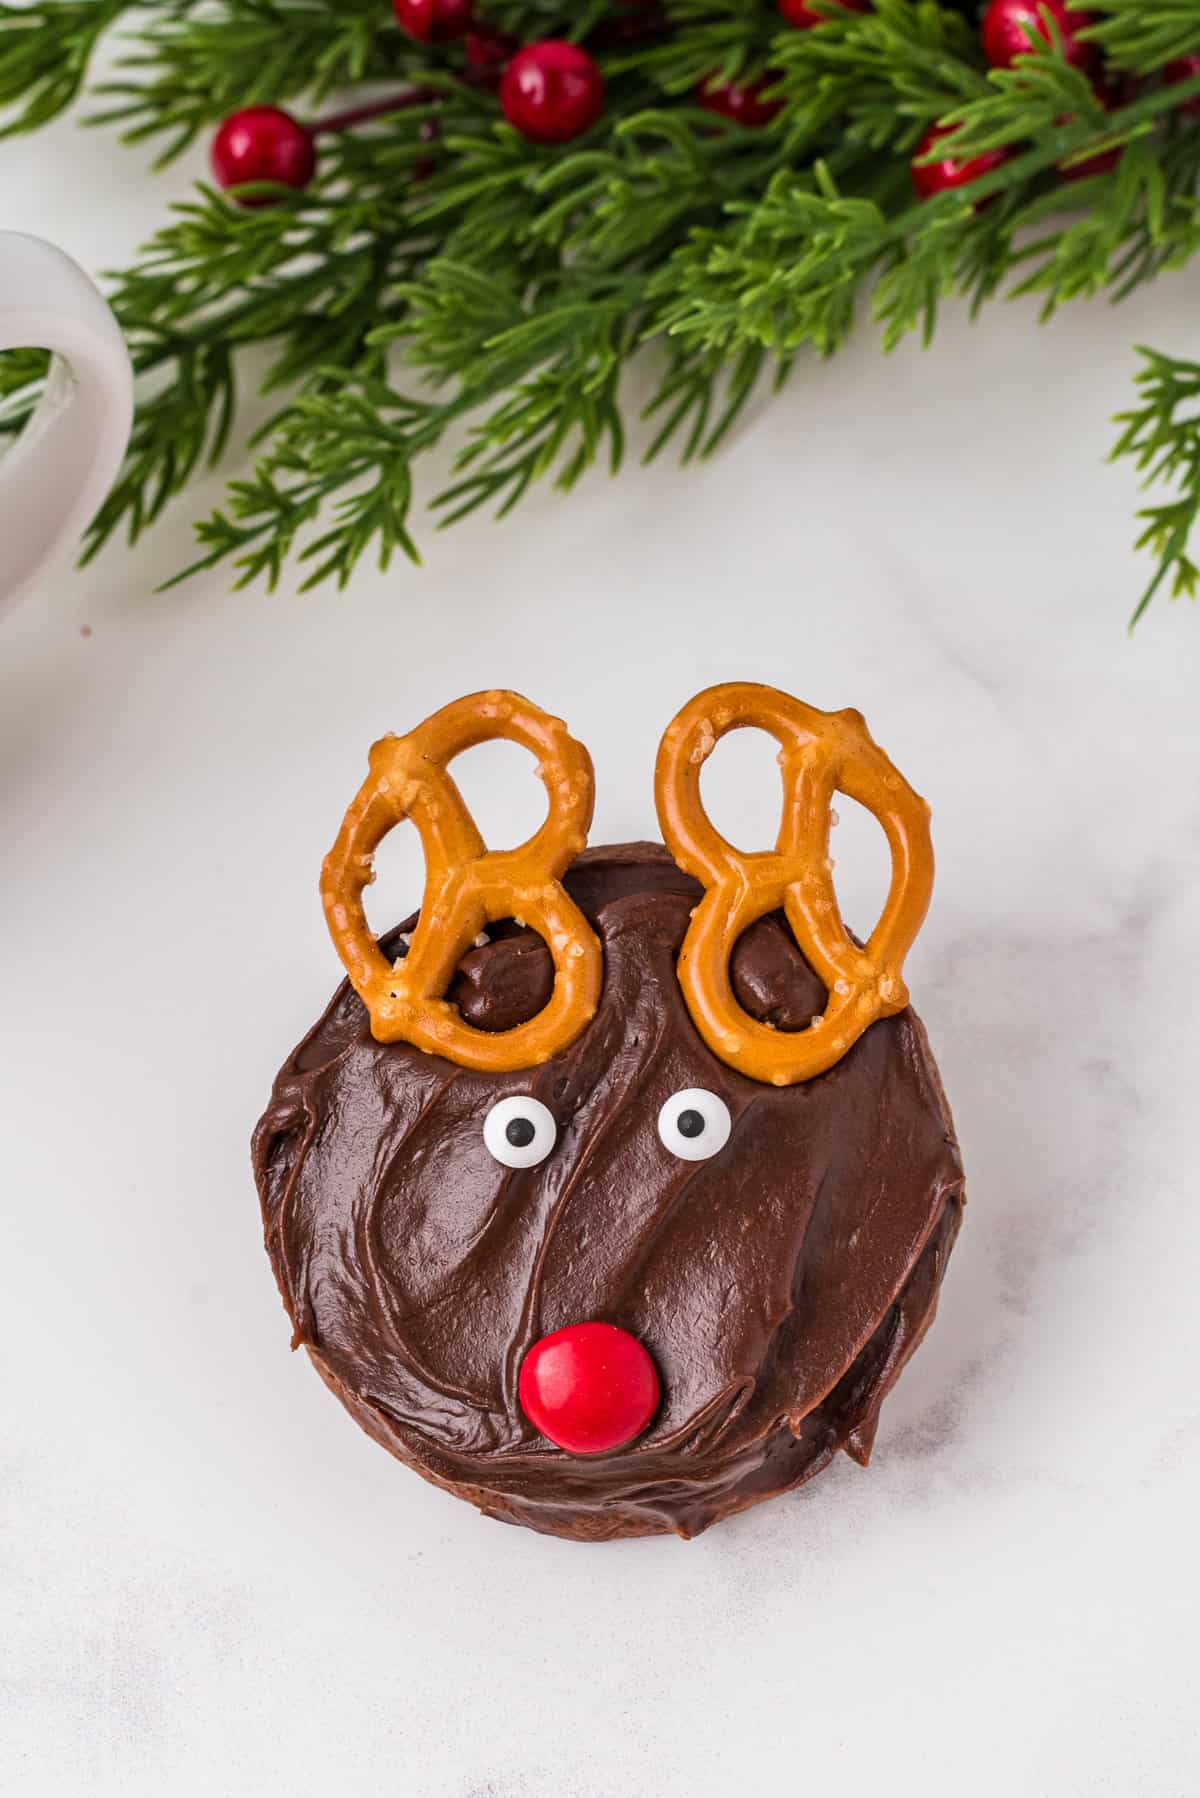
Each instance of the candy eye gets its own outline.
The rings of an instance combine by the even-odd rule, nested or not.
[[[700,1161],[716,1155],[727,1141],[732,1130],[729,1109],[718,1096],[704,1089],[684,1089],[671,1096],[661,1108],[658,1119],[658,1131],[663,1144],[676,1157],[690,1161]]]
[[[529,1095],[514,1095],[499,1101],[491,1107],[484,1121],[483,1132],[485,1145],[495,1160],[510,1168],[528,1168],[540,1164],[553,1150],[557,1136],[557,1127],[553,1116],[545,1105]]]

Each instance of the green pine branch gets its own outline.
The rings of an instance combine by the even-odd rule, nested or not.
[[[38,129],[71,106],[83,90],[98,44],[122,15],[131,9],[135,0],[48,0],[38,5],[0,5],[0,137]]]
[[[1148,548],[1158,561],[1157,571],[1147,586],[1130,621],[1133,628],[1161,586],[1168,585],[1173,597],[1195,598],[1200,570],[1188,554],[1188,543],[1200,512],[1200,363],[1172,358],[1142,347],[1143,366],[1136,378],[1140,402],[1117,420],[1124,427],[1112,455],[1131,458],[1148,483],[1174,487],[1178,497],[1143,510],[1139,516],[1147,522],[1137,547]]]
[[[113,284],[113,300],[132,348],[142,393],[129,458],[89,537],[89,555],[118,530],[135,540],[199,471],[227,454],[243,460],[223,505],[199,527],[196,568],[231,561],[238,581],[275,580],[294,557],[312,582],[349,580],[363,555],[415,559],[414,471],[451,433],[463,445],[432,510],[446,524],[480,507],[506,514],[541,479],[568,491],[595,463],[617,470],[626,454],[626,376],[636,358],[649,381],[643,453],[712,454],[762,380],[785,381],[802,349],[834,354],[869,301],[885,347],[918,330],[927,342],[948,299],[979,308],[1001,292],[1038,294],[1045,313],[1088,293],[1120,298],[1200,248],[1200,122],[1183,105],[1200,95],[1200,80],[1165,84],[1164,64],[1200,50],[1200,0],[1094,0],[1094,35],[1114,72],[1138,77],[1111,112],[1052,40],[1005,72],[985,68],[974,1],[879,0],[865,13],[835,7],[817,30],[785,29],[769,0],[666,0],[665,28],[597,52],[609,87],[604,115],[583,140],[557,149],[531,146],[503,123],[493,93],[463,82],[461,48],[424,49],[399,33],[385,0],[162,0],[151,10],[101,0],[0,7],[0,133],[32,129],[70,107],[169,158],[238,105],[273,100],[312,120],[357,92],[420,90],[425,98],[359,129],[322,137],[319,175],[309,191],[249,210],[202,186]],[[1198,369],[1151,352],[1116,452],[1177,490],[1170,504],[1149,508],[1142,543],[1159,561],[1150,590],[1194,591],[1187,541],[1200,509],[1200,443],[1187,411]],[[632,16],[610,0],[493,0],[487,20],[521,39],[602,33]],[[916,204],[908,162],[933,123],[954,127],[938,154],[1010,150],[1008,160],[963,192]],[[782,109],[763,130],[733,128],[695,103],[702,81],[765,76]],[[44,361],[25,353],[0,360],[0,431],[18,429],[39,395]],[[276,398],[276,411],[248,445],[241,405],[246,380]],[[108,33],[115,33],[116,72],[97,84],[92,59]],[[1119,149],[1115,171],[1090,173],[1094,157]]]
[[[1115,67],[1136,75],[1151,75],[1172,61],[1200,52],[1200,41],[1197,37],[1197,12],[1192,0],[1097,0],[1088,8],[1099,16],[1086,35],[1099,45]]]
[[[166,138],[158,159],[163,164],[186,148],[205,129],[233,110],[252,103],[286,104],[300,95],[312,109],[334,91],[369,78],[384,79],[404,71],[404,41],[391,23],[390,8],[376,0],[341,0],[333,7],[324,0],[240,0],[210,13],[192,3],[170,5],[141,25],[136,42],[120,59],[120,76],[94,89],[102,104],[91,113],[93,123],[119,126],[127,142]]]

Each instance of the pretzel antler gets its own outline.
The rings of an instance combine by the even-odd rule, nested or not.
[[[706,886],[679,956],[678,977],[696,1027],[715,1055],[751,1078],[779,1086],[804,1081],[832,1067],[875,1019],[900,1012],[909,1001],[901,967],[927,911],[934,871],[927,807],[872,740],[858,711],[821,712],[767,686],[732,682],[703,692],[682,709],[663,736],[656,767],[656,800],[662,835],[677,863]],[[748,726],[763,729],[779,741],[784,790],[782,822],[774,851],[748,853],[737,850],[713,827],[700,798],[700,769],[718,740],[730,730]],[[733,995],[729,959],[739,937],[755,920],[782,906],[798,944],[829,992],[826,1011],[804,1032],[780,1032],[750,1017]],[[852,940],[840,916],[829,860],[830,806],[835,791],[845,792],[875,814],[887,837],[892,857],[892,881],[883,912],[864,950]]]
[[[594,802],[593,768],[586,749],[570,737],[564,724],[512,692],[474,694],[445,707],[405,737],[386,736],[371,748],[369,776],[348,810],[322,871],[321,889],[328,927],[351,982],[369,1011],[373,1035],[381,1042],[403,1041],[479,1072],[509,1071],[545,1062],[572,1043],[597,1010],[603,960],[596,936],[560,882],[566,867],[584,847]],[[507,1032],[486,1032],[468,1025],[445,997],[460,959],[487,923],[512,917],[534,929],[544,938],[554,962],[555,982],[550,1001],[535,1017]],[[519,848],[489,852],[446,764],[477,743],[498,737],[513,741],[532,752],[549,796],[549,814],[540,829]],[[426,891],[407,957],[393,965],[380,949],[366,921],[361,892],[373,877],[373,857],[384,835],[410,817],[421,835],[426,861]]]

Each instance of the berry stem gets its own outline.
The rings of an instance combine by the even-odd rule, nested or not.
[[[433,91],[425,88],[413,88],[404,93],[383,98],[310,122],[307,126],[310,135],[328,134],[343,131],[402,110],[428,103],[435,98]]]

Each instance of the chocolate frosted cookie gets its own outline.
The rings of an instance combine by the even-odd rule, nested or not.
[[[881,924],[864,949],[820,909],[827,882],[805,891],[796,934],[799,837],[751,870],[740,899],[696,857],[713,846],[663,803],[673,744],[691,769],[688,721],[660,758],[660,817],[672,844],[578,850],[590,813],[590,765],[563,763],[561,727],[510,695],[486,695],[458,707],[498,734],[484,703],[515,708],[497,722],[540,755],[552,812],[532,860],[489,855],[459,829],[467,817],[440,764],[464,745],[462,714],[441,744],[423,730],[381,745],[324,873],[329,924],[352,976],[281,1071],[253,1147],[269,1252],[298,1343],[364,1429],[413,1468],[492,1516],[577,1540],[699,1530],[746,1506],[800,1484],[842,1449],[866,1464],[883,1398],[927,1328],[961,1216],[963,1177],[949,1113],[922,1026],[907,1005],[899,966],[921,916],[922,804],[900,783],[902,816],[878,806],[901,868]],[[425,834],[431,874],[420,917],[375,945],[359,901],[375,842],[403,814]],[[828,814],[824,757],[799,759],[833,719],[788,701],[786,750]],[[731,687],[703,696],[701,744],[734,726],[764,689]],[[832,784],[875,801],[842,750],[827,771]],[[854,755],[900,781],[863,732]],[[729,953],[718,974],[710,952],[718,937]]]

